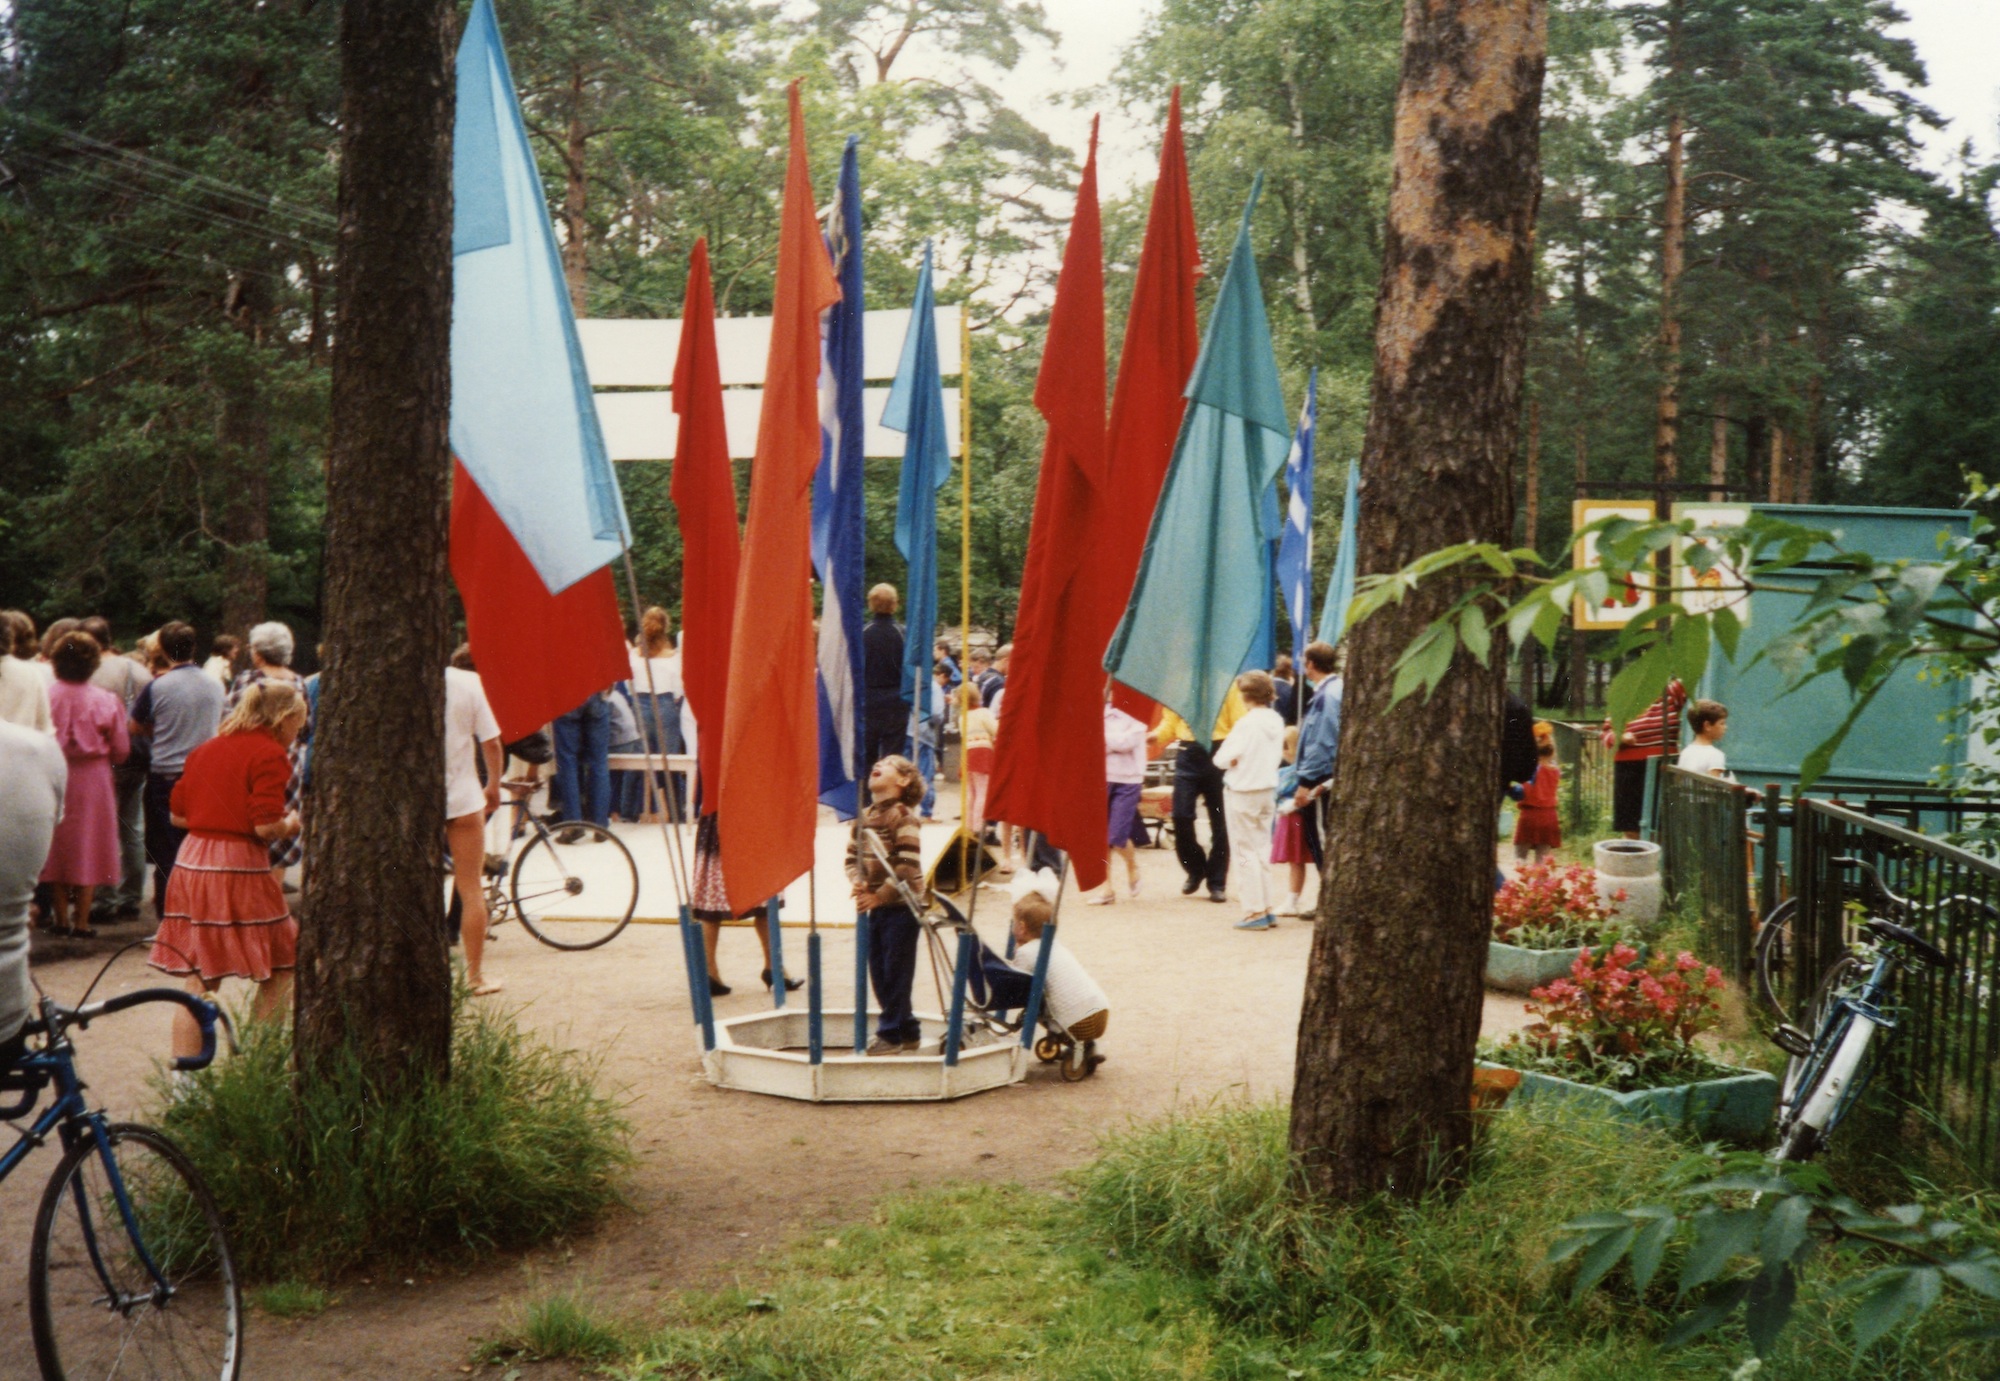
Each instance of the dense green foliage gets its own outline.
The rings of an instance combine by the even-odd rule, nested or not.
[[[1570,1301],[1571,1269],[1545,1263],[1561,1222],[1580,1206],[1641,1203],[1681,1164],[1687,1149],[1664,1135],[1609,1121],[1504,1113],[1493,1122],[1472,1181],[1459,1195],[1318,1214],[1291,1193],[1283,1108],[1209,1108],[1124,1132],[1073,1179],[1074,1198],[1016,1187],[950,1187],[891,1199],[872,1219],[757,1266],[730,1288],[686,1295],[663,1316],[617,1316],[576,1288],[528,1306],[483,1355],[572,1356],[619,1378],[816,1378],[820,1381],[887,1381],[914,1376],[1256,1379],[1397,1377],[1415,1381],[1652,1381],[1691,1376],[1811,1381],[1861,1366],[1883,1381],[1972,1381],[1995,1361],[1994,1345],[1961,1336],[1976,1314],[1952,1294],[1916,1327],[1858,1350],[1842,1288],[1868,1271],[1870,1260],[1832,1260],[1807,1276],[1793,1327],[1757,1369],[1741,1371],[1752,1350],[1740,1329],[1726,1329],[1678,1350],[1662,1342],[1684,1310],[1666,1284],[1635,1292],[1623,1280]],[[1997,1236],[1991,1204],[1974,1198],[1949,1207],[1980,1242]]]
[[[2000,426],[2000,257],[1989,169],[1966,166],[1944,183],[1918,168],[1913,138],[1932,117],[1907,93],[1922,76],[1885,0],[1559,0],[1552,19],[1540,248],[1544,287],[1532,350],[1520,472],[1544,551],[1566,535],[1571,478],[1639,483],[1650,477],[1661,359],[1662,141],[1674,116],[1685,131],[1688,211],[1680,322],[1678,471],[1760,497],[1933,504],[1956,501],[1963,467],[1984,465]],[[212,0],[137,0],[114,11],[81,0],[25,0],[0,12],[0,388],[0,600],[45,616],[101,608],[125,633],[172,615],[233,627],[268,611],[315,632],[337,128],[332,6],[289,0],[244,9]],[[1086,121],[1080,111],[1043,130],[1004,104],[995,81],[1062,24],[1032,0],[835,0],[784,13],[748,0],[499,0],[576,303],[596,316],[675,314],[693,238],[709,237],[724,313],[768,307],[785,79],[803,76],[817,183],[828,189],[845,134],[861,135],[871,306],[901,303],[925,237],[939,245],[942,299],[969,303],[974,329],[974,618],[1007,630],[1018,588],[1042,430],[1031,400],[1047,297]],[[1363,430],[1400,28],[1398,0],[1165,0],[1119,66],[1113,96],[1155,113],[1177,83],[1186,92],[1191,173],[1211,284],[1253,174],[1269,179],[1254,233],[1289,398],[1321,368],[1320,578],[1332,561],[1342,475]],[[678,551],[664,465],[624,469],[645,598],[678,602]],[[1143,185],[1105,205],[1114,358],[1151,187]],[[870,579],[899,575],[890,529],[896,462],[880,459],[870,468]],[[953,591],[960,565],[955,484],[944,491],[942,580]]]
[[[590,1061],[520,1030],[507,1015],[471,1003],[462,988],[457,994],[451,1077],[404,1098],[383,1102],[359,1056],[349,1055],[325,1079],[295,1083],[289,1026],[250,1023],[241,1049],[169,1096],[159,1122],[191,1156],[225,1215],[239,1267],[254,1281],[307,1283],[331,1279],[364,1264],[415,1264],[467,1259],[529,1245],[584,1228],[618,1201],[621,1176],[629,1163],[628,1127],[616,1100],[598,1090]],[[311,1292],[297,1284],[273,1298],[301,1313]]]

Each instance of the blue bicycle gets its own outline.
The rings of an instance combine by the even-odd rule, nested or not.
[[[34,1349],[44,1381],[107,1381],[111,1378],[186,1378],[190,1381],[235,1381],[241,1373],[242,1294],[220,1214],[186,1154],[153,1127],[110,1121],[86,1102],[71,1035],[97,1019],[151,1002],[177,1003],[194,1015],[202,1030],[202,1054],[176,1060],[176,1069],[202,1069],[214,1059],[217,1023],[227,1021],[217,1004],[179,990],[151,988],[70,1009],[45,996],[20,1037],[5,1044],[20,1051],[11,1061],[0,1057],[0,1105],[0,1120],[15,1122],[34,1111],[46,1089],[55,1097],[0,1159],[2,1180],[53,1133],[63,1151],[38,1206],[31,1242],[29,1296]]]
[[[1861,1098],[1898,1023],[1890,1002],[1898,970],[1911,959],[1937,969],[1949,967],[1950,957],[1909,928],[1872,916],[1860,928],[1874,945],[1840,957],[1824,976],[1810,1010],[1801,1014],[1812,1032],[1782,1021],[1771,1037],[1790,1057],[1781,1089],[1773,1161],[1795,1162],[1812,1159]],[[1915,903],[1890,891],[1874,867],[1862,859],[1842,857],[1831,860],[1837,867],[1861,869],[1871,905],[1882,905],[1898,914],[1909,915]]]

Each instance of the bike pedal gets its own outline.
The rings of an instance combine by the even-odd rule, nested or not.
[[[1803,1058],[1811,1053],[1814,1045],[1813,1038],[1805,1032],[1788,1024],[1781,1024],[1769,1034],[1773,1043],[1790,1055]]]

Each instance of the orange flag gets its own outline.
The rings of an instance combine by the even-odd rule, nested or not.
[[[841,296],[816,222],[797,80],[789,91],[790,151],[782,213],[772,330],[733,617],[727,696],[731,708],[724,725],[716,796],[723,871],[731,910],[743,911],[772,896],[812,868],[818,803],[818,727],[810,589],[810,497],[821,446],[817,387],[821,353],[820,314]]]

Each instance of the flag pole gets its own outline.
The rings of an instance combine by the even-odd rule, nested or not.
[[[961,304],[961,626],[959,707],[960,711],[960,785],[961,811],[959,832],[959,878],[968,879],[979,842],[968,837],[970,782],[967,725],[970,707],[970,685],[969,666],[971,625],[971,488],[970,463],[972,454],[971,401],[972,365],[968,302]],[[968,924],[976,904],[978,880],[972,877],[968,911]]]

